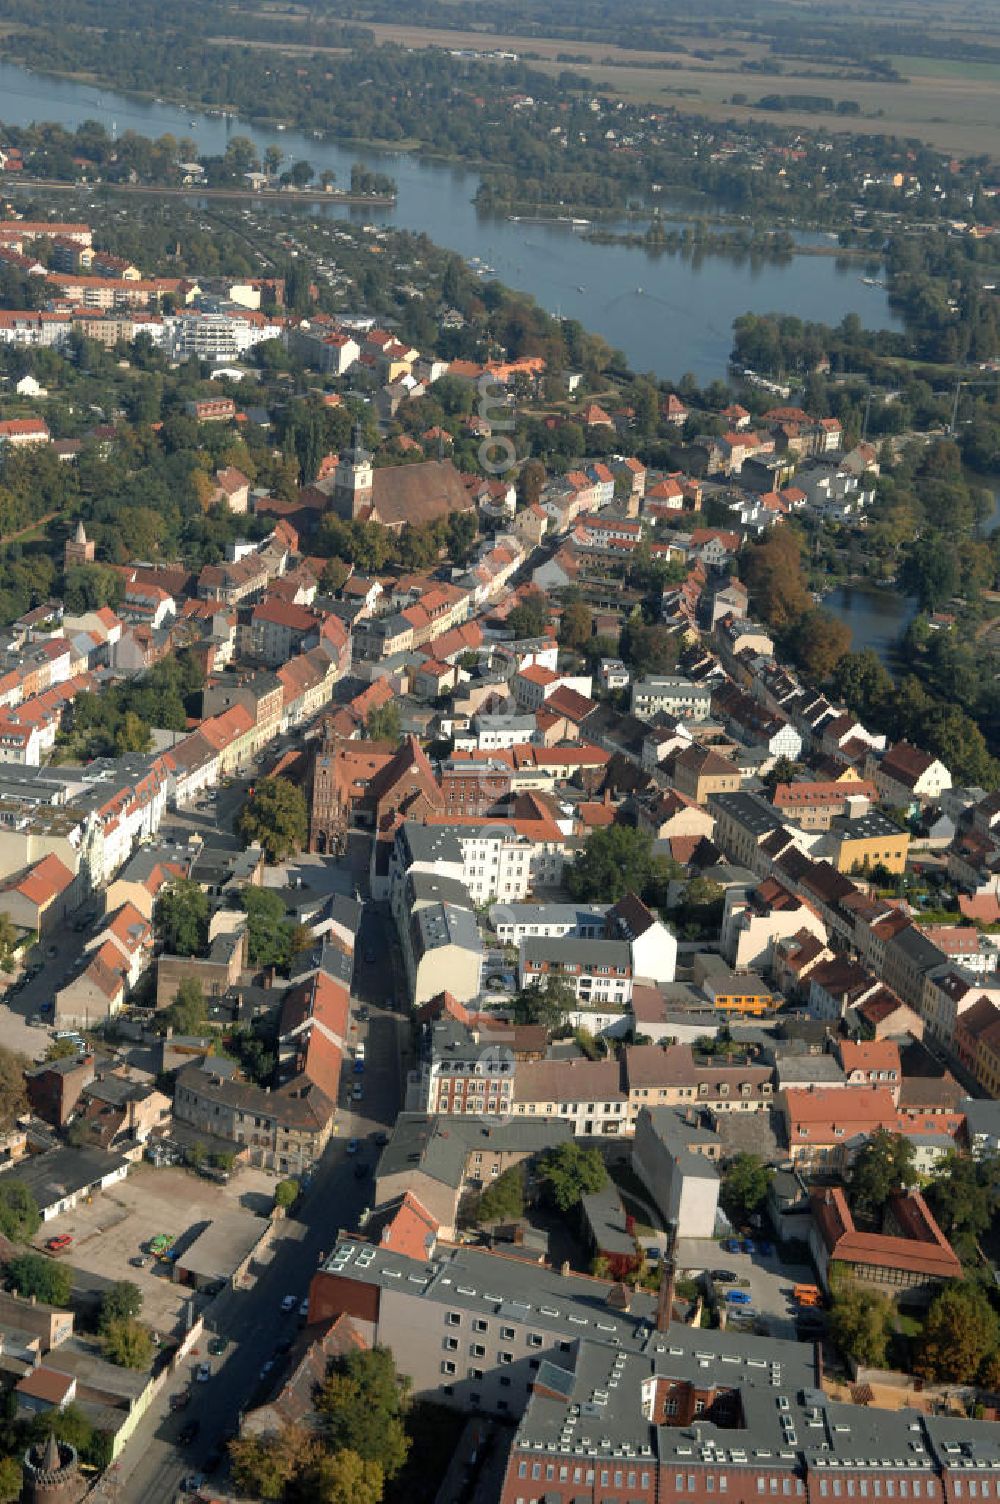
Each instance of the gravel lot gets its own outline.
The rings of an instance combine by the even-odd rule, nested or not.
[[[87,1286],[126,1278],[135,1283],[144,1295],[142,1318],[153,1327],[166,1333],[174,1331],[189,1292],[184,1286],[171,1283],[167,1266],[155,1263],[139,1270],[128,1263],[153,1235],[166,1231],[178,1237],[224,1211],[239,1209],[258,1210],[272,1202],[275,1180],[257,1169],[247,1168],[235,1173],[229,1185],[222,1187],[181,1168],[156,1168],[144,1163],[134,1166],[125,1181],[66,1214],[46,1222],[34,1241],[41,1249],[49,1237],[69,1232],[75,1241],[65,1258],[84,1274]]]

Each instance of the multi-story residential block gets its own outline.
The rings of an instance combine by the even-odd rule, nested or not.
[[[604,905],[578,905],[558,903],[526,904],[502,904],[494,904],[489,913],[490,922],[500,943],[518,946],[522,940],[530,937],[598,939],[604,936],[608,908]]]
[[[681,1112],[670,1108],[642,1108],[636,1117],[631,1166],[646,1186],[666,1225],[676,1226],[678,1237],[712,1238],[715,1234],[720,1184],[719,1165],[722,1155],[722,1144],[717,1134],[702,1124],[696,1111]]]
[[[632,995],[633,974],[631,948],[628,942],[612,940],[580,940],[573,938],[552,939],[539,936],[522,939],[519,948],[519,986],[543,986],[550,978],[570,985],[581,1004],[626,1006]]]
[[[633,715],[648,720],[660,712],[687,721],[705,721],[710,714],[712,697],[711,688],[678,676],[648,676],[633,682],[631,689],[631,710]]]

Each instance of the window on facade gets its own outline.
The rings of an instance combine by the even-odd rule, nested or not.
[[[461,1317],[460,1313],[448,1312],[446,1319],[448,1325],[457,1326],[461,1324]]]
[[[441,1365],[441,1372],[448,1375],[454,1375],[456,1372],[456,1366],[454,1362],[444,1360]]]

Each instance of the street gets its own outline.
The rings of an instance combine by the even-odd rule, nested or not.
[[[352,1076],[349,1061],[345,1065],[337,1129],[304,1194],[272,1248],[251,1290],[227,1290],[213,1302],[206,1324],[206,1336],[164,1389],[126,1447],[118,1469],[121,1499],[136,1504],[173,1504],[185,1475],[200,1471],[205,1460],[237,1429],[240,1412],[262,1401],[283,1379],[287,1360],[279,1356],[273,1371],[262,1381],[259,1373],[282,1339],[296,1336],[296,1312],[282,1313],[281,1300],[288,1295],[303,1299],[320,1255],[333,1249],[339,1228],[354,1228],[372,1193],[372,1173],[378,1152],[372,1135],[391,1126],[400,1107],[400,1055],[406,1040],[407,1019],[384,1006],[395,990],[388,922],[368,906],[358,940],[351,1040],[366,1039],[366,1068],[363,1076]],[[193,1383],[191,1404],[178,1414],[169,1412],[169,1395],[194,1379],[194,1370],[201,1361],[211,1361],[214,1375],[206,1384]],[[223,1356],[209,1360],[206,1343],[213,1334],[231,1339]],[[201,1426],[196,1440],[187,1448],[178,1444],[179,1432],[195,1418]],[[353,1082],[363,1082],[364,1101],[347,1105]],[[356,1004],[366,1004],[371,1012],[367,1022],[356,1022]],[[348,1155],[345,1143],[354,1136],[362,1142],[357,1156]],[[363,1179],[355,1174],[359,1164],[367,1170]]]

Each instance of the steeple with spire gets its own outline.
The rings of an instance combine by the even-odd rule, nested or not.
[[[343,517],[350,520],[356,520],[370,508],[372,500],[373,474],[372,454],[363,446],[360,425],[355,424],[351,446],[340,453],[334,484],[337,512]]]

